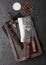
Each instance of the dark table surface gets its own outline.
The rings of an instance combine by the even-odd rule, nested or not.
[[[46,35],[46,21],[45,23],[46,19],[46,0],[0,0],[0,65],[46,65],[46,37],[45,39]],[[33,59],[31,59],[18,63],[15,61],[11,47],[9,43],[9,41],[7,37],[2,28],[3,24],[9,20],[10,19],[8,15],[6,14],[9,12],[11,12],[14,17],[17,13],[20,13],[26,15],[21,11],[15,12],[12,8],[13,3],[17,1],[21,3],[21,4],[26,1],[28,1],[34,4],[35,8],[34,12],[30,15],[30,16],[34,18],[34,21],[33,21],[37,31],[38,35],[39,38],[44,52],[43,51],[43,55],[35,58]]]

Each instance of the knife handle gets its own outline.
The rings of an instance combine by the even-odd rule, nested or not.
[[[31,40],[33,52],[36,52],[36,44],[34,39]]]

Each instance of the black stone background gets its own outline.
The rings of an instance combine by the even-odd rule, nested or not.
[[[0,65],[46,65],[46,0],[0,0]],[[37,31],[39,39],[40,39],[42,47],[44,52],[42,56],[37,57],[33,59],[31,59],[18,63],[15,61],[12,51],[11,47],[9,43],[9,41],[2,28],[3,24],[9,20],[10,19],[8,15],[6,14],[9,12],[11,12],[14,17],[17,13],[21,12],[20,13],[24,15],[24,13],[20,11],[17,12],[12,9],[12,6],[14,2],[16,2],[17,1],[21,3],[21,4],[26,1],[32,2],[34,4],[35,8],[34,12],[29,16],[33,17],[34,21],[33,21]]]

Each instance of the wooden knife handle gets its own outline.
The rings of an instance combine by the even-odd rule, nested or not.
[[[36,52],[36,44],[34,39],[31,40],[33,52]]]

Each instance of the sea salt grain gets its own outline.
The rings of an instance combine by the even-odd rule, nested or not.
[[[21,8],[21,4],[19,2],[15,2],[13,5],[13,9],[16,11],[19,11]]]

